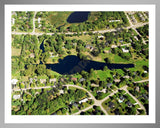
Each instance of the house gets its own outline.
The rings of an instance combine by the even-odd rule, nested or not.
[[[138,15],[142,21],[146,21],[145,20],[141,13],[138,13]]]
[[[128,75],[122,77],[125,78],[129,79],[130,76],[126,76]]]
[[[20,99],[21,95],[13,95],[13,99],[18,100],[16,99]]]
[[[125,42],[123,40],[119,40],[120,43]]]
[[[148,96],[146,94],[142,94],[142,96],[144,99],[148,99]]]
[[[132,14],[131,18],[133,23],[137,23],[137,22],[134,16]]]
[[[105,37],[102,35],[100,36],[98,36],[98,38],[103,39]]]
[[[29,78],[30,84],[33,83],[33,78]]]
[[[96,92],[99,93],[106,93],[106,89],[102,89],[102,90]]]
[[[108,22],[119,22],[121,20],[111,20]]]
[[[38,27],[39,28],[43,25],[39,24]]]
[[[133,37],[138,41],[138,37],[136,36]]]
[[[104,50],[103,53],[111,53],[111,50]]]
[[[40,83],[44,83],[45,84],[46,83],[46,79],[40,79]]]
[[[78,107],[78,104],[77,103],[73,103],[73,106]]]
[[[56,82],[56,78],[52,78],[54,79],[49,79],[49,82],[52,83],[52,82],[55,83]]]
[[[17,17],[17,13],[14,11],[12,11],[12,15],[16,15]]]
[[[86,80],[87,79],[82,78],[78,80],[80,81],[78,82],[82,82]]]
[[[17,79],[12,79],[11,82],[12,85],[16,85],[18,81]]]
[[[140,90],[139,86],[136,86],[135,91],[139,92]]]
[[[121,79],[115,79],[114,82],[116,82],[116,83],[121,81],[119,80]]]
[[[84,102],[87,102],[88,100],[88,98],[84,98],[86,99],[81,99],[83,100],[79,101],[79,105],[80,104]]]
[[[92,83],[91,86],[92,87],[99,87],[99,85],[97,84]]]
[[[77,81],[77,78],[73,78],[72,76],[71,80],[73,81]]]
[[[105,46],[107,46],[111,43],[108,41],[106,43],[105,41]]]
[[[116,48],[117,46],[116,45],[112,45],[111,48]]]
[[[144,73],[147,73],[147,71],[144,71]]]
[[[35,56],[34,52],[33,54],[32,52],[29,56],[30,58],[34,58]]]
[[[107,86],[109,89],[112,85],[112,83],[107,83],[106,87]]]
[[[118,101],[120,103],[122,103],[124,100],[124,98],[121,94]]]
[[[56,57],[58,57],[58,53],[57,55],[53,55],[53,52],[49,52],[51,58]]]
[[[59,90],[60,95],[61,94],[64,94],[64,90]]]
[[[94,49],[92,45],[87,44],[85,47],[90,50],[93,50]]]
[[[11,20],[12,25],[16,24],[15,23],[15,19],[13,17]]]
[[[41,18],[39,16],[38,21],[39,25],[40,24]]]
[[[116,114],[114,115],[120,115],[119,110],[120,109],[115,109],[114,113]]]
[[[109,106],[110,108],[114,108],[114,106],[115,106],[113,102],[109,102]]]
[[[132,107],[132,103],[129,101],[128,101],[125,103],[129,106],[127,107]]]
[[[122,50],[124,53],[128,53],[130,51],[128,49],[122,48]]]

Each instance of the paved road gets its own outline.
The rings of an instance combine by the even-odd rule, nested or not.
[[[125,14],[129,22],[131,27],[133,26],[133,25],[126,11]]]
[[[125,13],[127,18],[130,24],[130,27],[134,29],[137,34],[141,37],[142,37],[142,40],[144,44],[146,44],[144,39],[141,35],[136,29],[132,23],[126,12]],[[140,24],[142,24],[141,22]]]
[[[48,35],[52,35],[56,33],[50,33],[38,32],[40,33],[34,32],[31,33],[27,32],[13,32],[10,34],[20,35],[24,34],[24,35],[28,34],[33,35],[37,35],[37,36],[45,34]],[[127,29],[133,28],[134,29],[145,25],[149,23],[148,22],[146,23],[138,23],[135,25],[129,26],[125,28]],[[108,29],[106,30],[92,31],[94,33],[103,33],[117,31],[117,29]],[[71,35],[77,33],[75,32],[67,32],[63,34]],[[87,32],[83,32],[84,34]],[[62,33],[58,33],[56,34],[60,34]]]
[[[144,110],[146,115],[146,109],[145,108],[138,99],[131,94],[127,89],[127,87],[126,87],[122,89],[125,90],[135,101],[139,104],[140,108]]]
[[[144,80],[136,81],[133,83],[141,83],[149,81],[149,79]]]
[[[35,34],[35,18],[37,11],[34,12],[33,23],[33,29],[32,34]]]
[[[116,90],[111,93],[111,94],[104,98],[105,99],[99,100],[95,99],[95,98],[92,94],[91,92],[90,92],[86,89],[80,86],[74,85],[62,85],[65,86],[68,88],[69,87],[74,87],[85,91],[89,94],[90,98],[94,100],[94,104],[84,109],[79,111],[79,112],[73,114],[76,115],[77,115],[84,111],[86,111],[92,108],[94,105],[99,106],[100,106],[101,109],[107,116],[108,114],[104,108],[102,107],[102,103],[108,99],[116,93],[118,92],[118,89]],[[144,109],[145,111],[146,113],[146,111],[143,105],[139,102],[137,98],[132,95],[127,89],[128,86],[126,86],[128,85],[124,86],[120,88],[119,89],[120,90],[125,90],[136,102],[140,105],[141,109]],[[36,87],[30,88],[32,87],[21,89],[12,89],[12,91],[25,91],[31,89],[42,89],[51,88],[54,86],[47,86],[43,87]],[[135,82],[136,83],[140,83],[148,81],[148,78],[147,80],[143,80]]]

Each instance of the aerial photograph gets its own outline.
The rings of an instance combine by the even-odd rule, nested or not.
[[[88,115],[100,115],[104,116],[117,115],[134,115],[138,116],[143,115],[149,115],[149,11],[12,11],[11,14],[11,93],[11,115],[49,115],[53,116],[58,115],[75,115],[79,116]]]

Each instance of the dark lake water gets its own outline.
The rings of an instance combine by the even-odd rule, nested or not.
[[[95,70],[100,70],[104,68],[104,66],[106,66],[110,69],[116,69],[131,68],[135,66],[132,64],[113,64],[115,63],[109,64],[101,62],[94,61],[90,60],[82,60],[78,57],[74,55],[68,55],[70,56],[66,56],[63,60],[59,60],[59,63],[55,64],[46,64],[47,69],[50,69],[57,72],[61,74],[74,74],[78,72],[81,72],[82,70],[86,71],[90,71],[91,67],[92,68]]]
[[[87,12],[83,11],[81,12],[74,12],[68,17],[67,22],[70,23],[80,23],[85,21],[88,20],[88,14],[91,12]]]

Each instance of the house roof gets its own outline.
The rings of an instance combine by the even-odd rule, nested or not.
[[[112,83],[107,83],[107,87],[111,87]]]
[[[42,83],[45,83],[46,81],[46,79],[40,79],[41,84]]]
[[[129,101],[127,101],[126,103],[130,108],[132,105],[133,104]]]
[[[14,85],[19,81],[16,79],[12,79],[11,82],[11,84],[15,84]]]
[[[78,80],[80,81],[78,82],[82,82],[86,80],[87,79],[82,78]]]
[[[109,107],[112,108],[114,107],[114,103],[113,102],[109,102]]]
[[[51,83],[52,82],[56,82],[56,78],[52,78],[54,79],[50,79],[49,82]]]
[[[121,99],[119,100],[124,100],[124,98],[121,94],[119,98]]]

